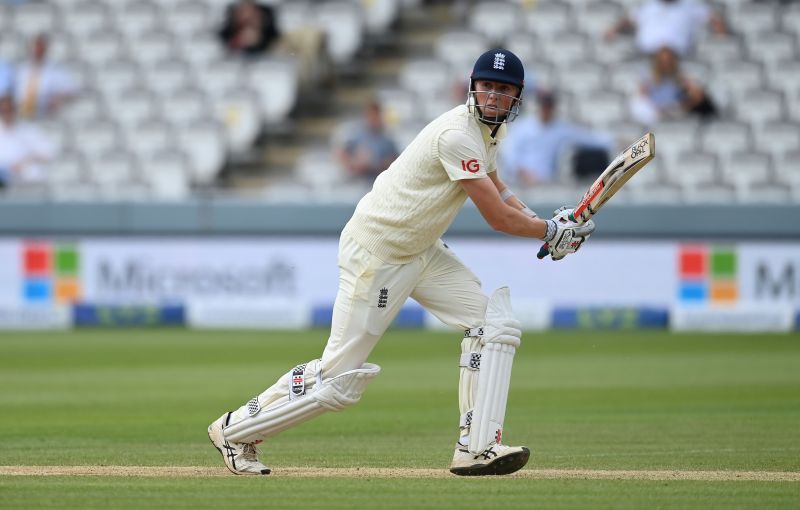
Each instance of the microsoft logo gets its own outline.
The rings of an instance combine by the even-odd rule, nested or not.
[[[679,300],[686,303],[705,303],[709,302],[720,304],[732,303],[738,300],[737,267],[737,255],[733,248],[716,246],[682,246],[679,251]]]
[[[71,244],[57,244],[46,242],[29,242],[22,245],[22,270],[23,278],[22,293],[24,301],[34,303],[70,303],[79,300],[81,293],[79,278],[80,257],[77,248]]]

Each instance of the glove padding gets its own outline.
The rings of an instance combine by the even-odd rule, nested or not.
[[[575,253],[588,238],[595,229],[595,225],[592,219],[578,226],[573,214],[573,209],[568,209],[565,205],[554,211],[554,215],[552,219],[546,221],[553,222],[547,226],[549,236],[545,238],[546,243],[541,247],[536,257],[542,259],[549,254],[554,261],[561,260],[568,254]]]

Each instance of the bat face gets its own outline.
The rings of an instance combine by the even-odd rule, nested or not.
[[[655,141],[653,133],[647,133],[628,147],[613,160],[592,185],[576,206],[573,214],[577,222],[581,224],[589,219],[639,170],[655,157]]]

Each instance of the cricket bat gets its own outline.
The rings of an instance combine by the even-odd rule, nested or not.
[[[598,177],[575,207],[573,213],[576,222],[582,224],[592,218],[607,201],[617,193],[628,180],[655,157],[655,140],[653,132],[649,132],[637,140],[617,156]]]
[[[595,215],[606,202],[619,191],[628,180],[655,157],[655,140],[653,132],[648,132],[619,154],[614,159],[593,183],[575,207],[573,213],[574,220],[579,224],[583,224]],[[544,244],[537,255],[540,260],[549,253],[549,246]]]

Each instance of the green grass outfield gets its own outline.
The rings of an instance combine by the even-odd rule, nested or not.
[[[515,363],[504,438],[510,444],[528,444],[533,450],[532,462],[520,476],[480,479],[451,477],[446,474],[457,433],[458,334],[392,330],[381,342],[370,359],[383,367],[358,406],[341,413],[327,414],[263,444],[265,460],[277,473],[269,477],[227,477],[219,455],[207,441],[206,426],[224,411],[242,404],[296,364],[320,355],[327,332],[193,332],[181,330],[96,331],[0,334],[0,466],[48,466],[49,476],[0,474],[0,508],[114,508],[431,508],[741,509],[800,508],[800,335],[679,335],[662,332],[550,332],[525,334]],[[758,472],[784,473],[781,478],[681,480],[693,471]],[[123,466],[116,477],[112,468],[102,476],[71,476],[57,466]],[[163,466],[197,467],[198,475],[164,476]],[[124,469],[135,466],[162,466],[143,476]],[[407,474],[397,478],[375,468],[398,468]],[[329,468],[305,477],[303,467]],[[591,476],[608,470],[620,470],[621,476]],[[654,472],[675,472],[645,479]]]

